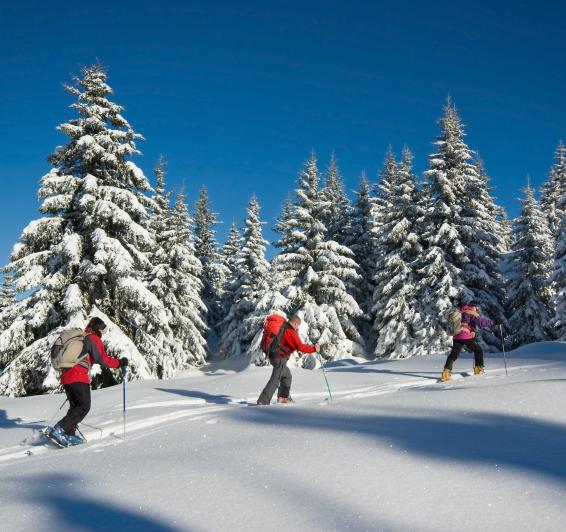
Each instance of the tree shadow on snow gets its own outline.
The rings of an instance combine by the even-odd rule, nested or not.
[[[566,484],[566,425],[529,418],[503,414],[481,413],[468,414],[455,418],[453,412],[447,413],[445,418],[435,410],[431,416],[423,417],[380,415],[358,415],[324,412],[320,409],[313,410],[265,408],[261,409],[248,409],[236,413],[247,421],[265,424],[331,432],[345,432],[382,440],[388,443],[394,441],[396,445],[409,451],[441,460],[489,465],[506,465],[521,470],[541,474]]]
[[[177,532],[179,529],[163,523],[153,516],[144,515],[137,505],[133,510],[120,505],[120,501],[110,502],[103,500],[97,500],[91,496],[86,494],[87,484],[70,475],[43,475],[19,479],[25,490],[25,497],[45,510],[40,514],[48,516],[49,522],[48,527],[57,530],[78,530],[91,531],[108,530],[156,532]],[[12,491],[14,497],[21,497],[22,493],[17,489]],[[37,523],[37,529],[42,528],[41,523]],[[183,524],[182,530],[190,530]],[[32,492],[27,491],[31,488]]]
[[[234,402],[233,397],[225,395],[214,395],[203,392],[191,390],[179,389],[159,388],[155,389],[164,392],[171,393],[187,397],[202,399],[208,403],[221,404],[228,404]]]
[[[35,429],[39,429],[43,428],[43,425],[37,424],[39,422],[25,422],[20,418],[13,418],[11,419],[7,417],[6,410],[0,409],[0,428],[4,429],[17,428]]]

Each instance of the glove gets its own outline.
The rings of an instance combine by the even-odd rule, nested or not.
[[[120,368],[122,368],[127,367],[129,363],[128,358],[124,357],[123,356],[120,360]]]

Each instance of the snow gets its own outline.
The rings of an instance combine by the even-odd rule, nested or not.
[[[563,410],[566,403],[566,343],[548,342],[524,347],[507,354],[509,376],[505,375],[501,353],[488,353],[485,377],[463,377],[458,373],[471,371],[470,355],[463,355],[456,364],[452,383],[436,383],[445,357],[431,356],[377,362],[349,359],[331,363],[326,371],[335,399],[328,402],[322,371],[293,368],[295,405],[262,407],[246,406],[257,398],[269,375],[269,368],[249,366],[243,356],[186,372],[174,380],[128,382],[127,430],[123,438],[122,389],[119,385],[93,392],[93,407],[82,428],[89,443],[62,451],[34,439],[34,431],[60,416],[61,393],[14,399],[0,397],[0,521],[5,531],[56,530],[179,530],[220,531],[290,530],[313,531],[346,530],[514,530],[558,530],[566,517],[566,417]]]

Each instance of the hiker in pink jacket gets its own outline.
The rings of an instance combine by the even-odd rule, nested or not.
[[[451,371],[454,363],[457,359],[463,348],[465,347],[474,353],[474,375],[480,375],[484,373],[484,364],[483,351],[476,339],[476,328],[487,328],[492,326],[493,322],[486,318],[480,316],[478,303],[473,302],[467,305],[463,305],[458,308],[462,315],[461,322],[460,332],[453,336],[453,344],[451,352],[447,358],[441,378],[442,382],[451,380]]]

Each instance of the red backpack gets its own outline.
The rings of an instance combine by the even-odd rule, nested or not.
[[[282,354],[287,355],[289,350],[281,345],[281,340],[286,329],[290,326],[285,317],[277,314],[273,314],[266,317],[264,324],[261,345],[262,351],[270,358],[276,357]]]

